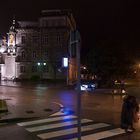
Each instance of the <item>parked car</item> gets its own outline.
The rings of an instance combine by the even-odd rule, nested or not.
[[[97,83],[96,83],[92,80],[81,80],[81,84],[80,87],[81,91],[92,91],[96,89],[97,87]]]

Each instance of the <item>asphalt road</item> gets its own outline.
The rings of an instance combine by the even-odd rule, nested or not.
[[[77,95],[76,91],[67,89],[57,88],[40,87],[30,88],[24,87],[20,88],[16,87],[9,87],[1,86],[0,89],[0,93],[1,99],[2,99],[6,100],[8,107],[9,113],[8,111],[7,115],[2,116],[2,118],[17,118],[44,117],[47,115],[51,114],[57,110],[59,110],[61,105],[65,106],[65,110],[73,111],[76,115],[77,109]],[[98,92],[97,93],[87,92],[82,92],[81,95],[81,111],[82,117],[94,118],[97,122],[98,121],[110,122],[114,124],[118,124],[119,122],[119,118],[121,107],[122,100],[122,96],[113,96],[110,94]]]
[[[21,139],[20,137],[25,140],[32,139],[34,140],[39,139],[34,136],[35,135],[30,135],[30,134],[20,127],[16,125],[16,122],[18,122],[26,118],[30,119],[33,118],[33,119],[40,118],[45,118],[54,113],[58,111],[63,107],[64,109],[65,110],[70,112],[75,115],[77,115],[77,93],[73,90],[65,88],[60,88],[52,87],[50,88],[46,86],[47,87],[16,87],[0,86],[0,98],[6,100],[8,107],[9,112],[8,113],[1,116],[1,120],[4,119],[18,118],[19,119],[16,119],[12,122],[11,120],[9,124],[3,125],[0,128],[0,132],[2,135],[0,136],[0,140],[7,139],[5,140],[10,140],[15,137],[17,140]],[[120,114],[122,102],[122,96],[120,95],[113,95],[106,92],[106,91],[102,90],[102,92],[97,92],[91,93],[85,92],[81,93],[81,118],[87,118],[95,121],[96,122],[100,122],[109,123],[115,126],[120,126]],[[134,133],[130,135],[130,134],[123,135],[115,137],[113,139],[118,140],[123,140],[121,139],[128,140],[139,140],[140,136],[139,131],[140,133],[140,123],[136,125],[137,131]],[[111,139],[110,140],[113,138],[108,138],[108,140]],[[7,134],[8,131],[9,137]]]

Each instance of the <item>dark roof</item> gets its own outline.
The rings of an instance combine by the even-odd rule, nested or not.
[[[57,10],[42,10],[41,12],[41,16],[45,17],[46,16],[57,16],[70,15],[71,14],[71,10],[61,10],[55,9]]]

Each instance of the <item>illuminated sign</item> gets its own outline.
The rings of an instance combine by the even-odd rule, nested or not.
[[[68,66],[68,58],[64,57],[62,62],[63,66],[63,67],[67,68]]]

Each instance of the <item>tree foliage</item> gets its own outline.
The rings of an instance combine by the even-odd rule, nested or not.
[[[92,73],[96,74],[98,78],[105,80],[123,79],[127,77],[131,76],[132,72],[132,67],[134,58],[133,60],[132,56],[133,57],[132,51],[126,46],[128,45],[120,44],[122,45],[118,44],[117,43],[114,47],[114,42],[113,44],[104,42],[105,43],[99,44],[97,44],[96,47],[90,49],[87,56],[87,66],[89,70],[90,73]]]

